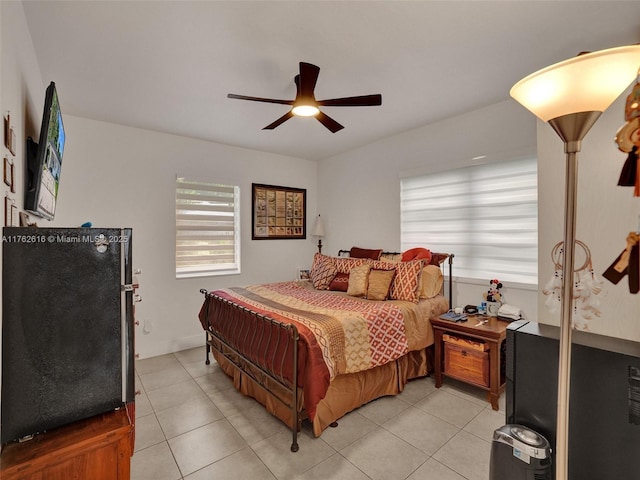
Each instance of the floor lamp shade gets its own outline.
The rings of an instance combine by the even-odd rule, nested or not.
[[[542,120],[546,122],[552,119],[573,113],[593,111],[604,112],[629,85],[637,75],[640,64],[640,45],[631,45],[587,53],[549,66],[526,77],[515,84],[510,91],[511,96]]]

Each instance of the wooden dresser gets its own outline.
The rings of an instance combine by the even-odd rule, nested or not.
[[[119,410],[99,415],[34,436],[32,440],[21,443],[11,443],[5,446],[0,455],[0,479],[8,480],[130,480],[130,460],[133,453],[134,439],[133,409],[122,408]]]

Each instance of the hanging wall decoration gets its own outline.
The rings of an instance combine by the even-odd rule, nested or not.
[[[640,159],[639,155],[640,145],[640,70],[636,84],[631,92],[627,97],[625,109],[625,124],[617,131],[615,139],[620,151],[629,154],[623,166],[618,183],[619,186],[630,186],[634,187],[634,196],[640,197]]]
[[[252,183],[252,240],[275,239],[306,239],[306,189],[259,184]]]
[[[626,240],[626,247],[603,274],[602,276],[614,284],[618,284],[624,277],[628,275],[629,289],[630,293],[635,294],[640,291],[640,225],[638,232],[630,232]]]
[[[574,329],[589,330],[589,321],[602,314],[599,308],[600,302],[596,297],[602,290],[602,282],[596,275],[593,269],[590,249],[583,241],[575,240],[576,246],[581,247],[585,260],[581,267],[574,269],[574,276],[572,298],[573,303],[571,324]],[[549,297],[544,304],[552,312],[560,311],[561,301],[561,291],[563,283],[562,268],[564,242],[559,242],[553,247],[551,255],[554,266],[554,272],[553,276],[542,289],[543,294]]]
[[[640,69],[636,83],[631,92],[627,97],[625,107],[625,118],[626,122],[618,131],[615,138],[619,150],[629,154],[623,166],[618,182],[618,186],[634,186],[634,197],[640,197]],[[639,215],[638,230],[627,235],[625,248],[602,275],[613,284],[618,284],[624,277],[628,275],[629,289],[630,293],[635,294],[640,291],[640,217]]]

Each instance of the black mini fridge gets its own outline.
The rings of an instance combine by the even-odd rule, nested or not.
[[[574,330],[572,344],[570,390],[568,450],[568,468],[569,480],[616,480],[640,478],[640,343]],[[555,454],[558,380],[559,328],[534,322],[521,321],[512,323],[507,330],[506,399],[506,423],[521,424],[537,432],[549,440],[552,450],[552,462],[555,466]]]
[[[121,407],[134,400],[134,345],[131,229],[111,228],[3,228],[2,329],[1,445]]]

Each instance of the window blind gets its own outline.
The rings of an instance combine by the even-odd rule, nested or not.
[[[178,177],[176,181],[176,278],[240,273],[239,196],[239,187],[235,186],[192,181]]]
[[[456,276],[486,280],[497,278],[501,281],[511,281],[537,285],[537,158],[527,158],[476,166],[401,179],[401,242],[403,250],[416,247],[425,247],[430,249],[454,254]]]

